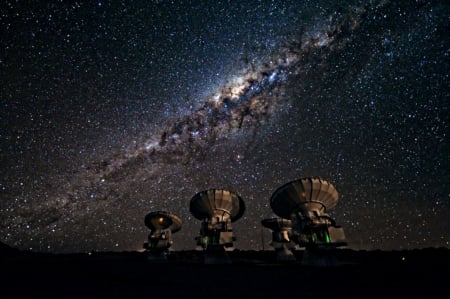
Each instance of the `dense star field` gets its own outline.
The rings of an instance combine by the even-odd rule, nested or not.
[[[193,249],[201,223],[189,214],[189,201],[196,192],[211,188],[225,188],[236,192],[246,201],[245,215],[233,225],[237,237],[236,248],[260,250],[270,237],[260,223],[262,219],[274,216],[269,205],[269,197],[283,183],[306,176],[322,177],[334,184],[340,195],[340,202],[330,214],[345,230],[350,248],[387,250],[450,246],[450,148],[449,144],[450,88],[450,4],[443,1],[322,1],[118,1],[58,2],[38,1],[27,3],[6,0],[0,4],[0,105],[0,163],[0,241],[17,248],[54,252],[73,252],[95,250],[139,250],[148,236],[143,217],[150,211],[165,210],[178,215],[183,221],[183,229],[174,236],[174,249]]]

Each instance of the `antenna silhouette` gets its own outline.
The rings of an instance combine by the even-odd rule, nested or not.
[[[144,222],[146,226],[150,229],[147,242],[145,242],[143,247],[150,253],[150,257],[156,259],[165,259],[167,255],[169,249],[173,243],[172,238],[172,234],[176,233],[181,229],[182,223],[181,219],[177,216],[168,212],[164,211],[154,211],[156,212],[151,212],[145,216]]]
[[[281,218],[292,221],[292,229],[290,235],[291,239],[298,245],[306,248],[305,254],[303,259],[304,263],[328,262],[330,255],[324,256],[318,256],[320,249],[329,249],[341,246],[346,245],[344,230],[341,226],[337,226],[334,220],[328,215],[328,211],[332,210],[338,203],[338,193],[334,186],[326,180],[308,177],[289,182],[277,189],[272,195],[270,199],[270,205],[274,213]]]
[[[221,262],[225,262],[226,258],[225,250],[229,250],[233,249],[233,242],[237,239],[234,237],[231,223],[236,221],[241,218],[245,210],[245,206],[244,202],[240,196],[228,190],[222,189],[210,189],[202,191],[193,196],[190,202],[190,211],[193,216],[201,221],[200,235],[196,238],[198,247],[199,246],[209,253],[205,262],[217,263]]]

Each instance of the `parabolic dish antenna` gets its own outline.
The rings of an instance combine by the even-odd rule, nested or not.
[[[338,202],[338,193],[333,185],[327,181],[319,178],[301,178],[290,182],[280,187],[275,191],[270,199],[270,205],[274,213],[282,218],[291,220],[291,229],[289,232],[289,239],[299,246],[304,246],[307,250],[314,250],[319,247],[328,249],[346,245],[344,230],[341,226],[336,225],[335,221],[326,213],[335,207]],[[274,220],[266,224],[276,228],[278,224]],[[274,239],[279,236],[273,233],[274,240],[279,242],[284,239]],[[315,260],[321,260],[318,256]],[[279,232],[283,232],[282,228]]]
[[[144,221],[145,225],[152,231],[163,230],[169,229],[173,233],[177,232],[181,229],[182,223],[181,219],[177,216],[168,212],[164,211],[154,211],[146,215]]]
[[[280,217],[287,219],[291,219],[291,213],[301,210],[306,210],[315,211],[318,215],[323,214],[334,208],[338,201],[338,193],[333,185],[327,181],[319,178],[302,178],[291,182],[290,182],[280,187],[275,191],[270,199],[270,205],[274,213]]]
[[[168,212],[164,211],[156,211],[148,213],[145,217],[144,222],[146,226],[151,230],[148,236],[148,240],[144,243],[144,247],[150,255],[148,257],[149,259],[160,260],[165,260],[169,249],[173,243],[172,238],[172,234],[177,232],[181,229],[182,223],[181,219],[177,216]]]
[[[193,216],[201,221],[200,235],[196,237],[197,245],[209,253],[205,257],[205,263],[229,263],[230,260],[225,251],[234,249],[233,243],[236,239],[233,234],[232,223],[241,218],[245,210],[245,205],[243,199],[237,194],[225,189],[209,189],[196,194],[191,198],[190,205],[190,211]]]
[[[245,205],[243,199],[237,194],[227,190],[221,189],[211,189],[202,191],[193,196],[190,202],[190,211],[193,216],[199,220],[212,219],[216,219],[219,221],[226,221],[231,220],[232,223],[241,218],[245,211]]]

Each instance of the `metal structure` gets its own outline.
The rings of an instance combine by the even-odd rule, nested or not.
[[[190,213],[201,222],[200,236],[196,238],[198,247],[199,245],[205,250],[222,250],[233,247],[233,243],[236,239],[233,235],[232,227],[231,223],[236,221],[244,215],[245,207],[244,202],[240,196],[230,191],[222,189],[212,189],[199,192],[193,196],[190,202]]]
[[[294,242],[300,246],[339,246],[346,245],[344,231],[342,227],[336,225],[335,221],[326,213],[334,208],[338,201],[338,193],[333,185],[325,180],[318,178],[301,178],[301,179],[290,182],[280,187],[275,191],[270,199],[270,204],[273,212],[281,218],[292,220],[292,238]]]
[[[277,254],[277,260],[283,261],[296,260],[291,250],[295,248],[295,244],[291,240],[292,224],[291,220],[280,218],[269,218],[261,221],[262,225],[272,231],[272,238],[271,245],[275,250]]]
[[[165,257],[166,253],[173,243],[172,238],[172,234],[177,232],[181,229],[182,223],[181,219],[177,216],[168,212],[164,211],[157,211],[147,214],[145,217],[144,224],[150,229],[150,233],[148,236],[148,241],[144,243],[144,248],[150,253],[155,256],[160,256]]]

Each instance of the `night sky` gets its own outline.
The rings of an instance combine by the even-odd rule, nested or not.
[[[211,188],[226,188],[238,193],[246,203],[245,215],[233,225],[239,249],[262,249],[262,238],[269,242],[269,232],[259,223],[263,218],[274,217],[269,205],[269,197],[281,184],[303,177],[320,177],[334,184],[340,195],[339,204],[329,213],[345,230],[350,248],[391,250],[450,246],[450,146],[449,142],[450,90],[450,4],[444,1],[337,1],[199,1],[44,1],[4,1],[0,5],[0,164],[0,241],[17,248],[54,252],[140,250],[148,234],[143,218],[150,211],[167,210],[183,219],[183,228],[174,237],[174,250],[193,249],[201,223],[189,213],[189,201],[196,192]]]

